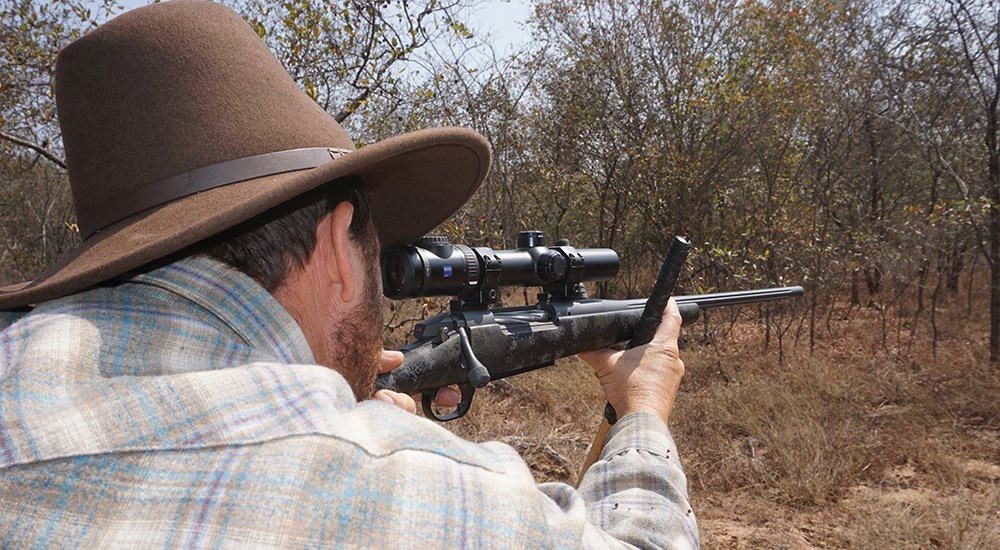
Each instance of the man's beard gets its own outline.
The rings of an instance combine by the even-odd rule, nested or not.
[[[367,272],[377,275],[363,281],[363,299],[349,316],[340,321],[330,335],[330,348],[333,354],[333,364],[338,366],[337,370],[347,381],[359,401],[370,398],[374,390],[374,384],[381,365],[382,339],[383,321],[379,272],[379,267],[376,261]]]

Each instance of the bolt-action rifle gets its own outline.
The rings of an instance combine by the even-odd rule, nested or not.
[[[404,358],[402,366],[378,377],[376,387],[407,393],[421,392],[424,414],[441,421],[456,419],[468,413],[476,389],[496,380],[552,365],[557,359],[629,341],[631,346],[644,344],[652,337],[690,245],[676,237],[650,299],[606,300],[589,298],[583,282],[612,280],[619,270],[619,256],[609,248],[575,248],[563,239],[551,247],[545,245],[542,231],[527,231],[519,233],[515,250],[497,250],[453,244],[441,236],[424,237],[411,246],[395,246],[384,251],[381,260],[383,291],[388,298],[399,299],[432,296],[454,296],[449,310],[418,323],[413,330],[414,340],[401,348]],[[803,288],[797,286],[675,297],[684,323],[696,320],[703,308],[752,303],[801,296]],[[541,286],[536,304],[522,307],[491,308],[498,300],[500,286]],[[442,411],[433,403],[439,389],[457,385],[462,398],[453,411]]]

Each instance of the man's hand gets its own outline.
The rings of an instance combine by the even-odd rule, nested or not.
[[[380,389],[373,393],[373,398],[397,405],[411,413],[416,413],[416,400],[422,399],[420,394],[409,395],[388,390]],[[386,373],[402,365],[404,358],[403,353],[397,351],[383,350],[381,356],[380,373]],[[440,390],[435,399],[438,405],[444,407],[454,407],[460,402],[460,394],[452,388],[446,387]]]
[[[620,351],[604,349],[578,354],[581,358],[592,366],[609,403],[615,408],[619,418],[635,412],[647,412],[657,415],[667,423],[684,371],[684,365],[680,358],[677,341],[682,321],[675,300],[671,297],[665,310],[663,319],[650,343],[630,350]]]
[[[373,398],[394,404],[412,413],[416,414],[416,404],[413,396],[384,389],[380,389],[373,393]],[[380,373],[386,373],[402,365],[404,357],[402,353],[398,351],[382,350],[381,357]]]

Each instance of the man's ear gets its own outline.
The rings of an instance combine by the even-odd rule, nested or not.
[[[339,297],[341,302],[350,303],[360,295],[360,267],[354,264],[360,260],[353,252],[353,243],[350,237],[350,226],[353,218],[354,206],[348,201],[342,201],[336,207],[328,219],[328,224],[320,224],[320,230],[325,231],[326,235],[320,235],[321,239],[326,238],[330,247],[326,251],[328,255],[326,265],[331,282],[339,287]]]

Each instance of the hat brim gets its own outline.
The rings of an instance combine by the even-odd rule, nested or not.
[[[318,186],[344,176],[360,175],[370,195],[373,219],[383,247],[409,243],[441,224],[462,206],[485,179],[490,163],[490,144],[479,134],[466,128],[438,128],[418,131],[386,139],[314,168],[252,179],[227,185],[185,197],[131,216],[99,231],[33,281],[0,288],[0,309],[9,309],[39,303],[76,292],[169,255],[240,223]]]

